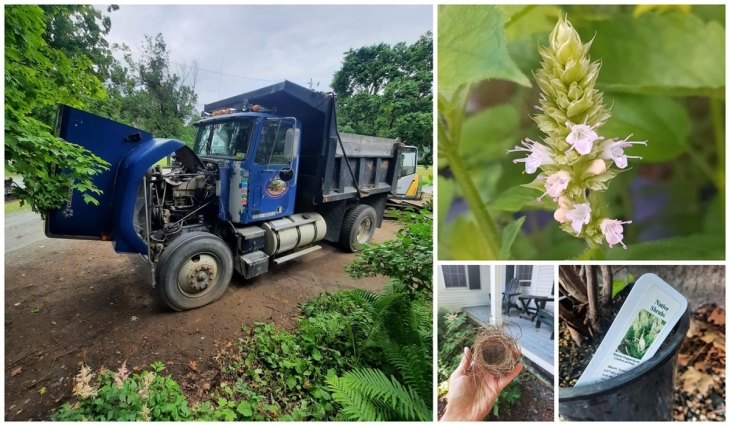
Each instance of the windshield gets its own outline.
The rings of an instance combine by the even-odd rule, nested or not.
[[[242,118],[242,119],[220,123],[213,123],[199,126],[196,135],[193,151],[200,156],[209,156],[214,155],[235,157],[241,159],[247,158],[256,121],[252,118]]]

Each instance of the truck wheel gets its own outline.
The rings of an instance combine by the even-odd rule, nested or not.
[[[179,311],[199,308],[215,301],[222,296],[229,284],[233,273],[233,256],[227,245],[219,238],[212,234],[204,232],[191,232],[183,235],[174,240],[161,254],[157,269],[157,286],[164,302],[173,309]]]
[[[352,252],[358,251],[362,249],[362,245],[368,243],[371,239],[374,233],[376,225],[376,211],[372,206],[361,204],[347,212],[341,228],[340,245],[345,249]]]

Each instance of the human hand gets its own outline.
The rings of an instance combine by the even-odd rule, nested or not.
[[[449,381],[448,402],[446,410],[440,421],[482,421],[492,409],[498,395],[522,370],[522,364],[517,364],[513,370],[503,377],[498,378],[485,372],[474,373],[471,350],[467,346],[460,364],[450,377]]]

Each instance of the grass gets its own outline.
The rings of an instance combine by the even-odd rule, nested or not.
[[[9,214],[30,210],[30,205],[26,203],[26,204],[21,207],[20,204],[20,200],[16,200],[11,202],[5,203],[5,215]]]
[[[420,175],[422,179],[427,181],[429,177],[433,178],[434,170],[433,166],[428,166],[418,165],[417,168],[416,173]]]

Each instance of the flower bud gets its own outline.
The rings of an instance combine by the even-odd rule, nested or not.
[[[603,173],[607,170],[605,161],[601,159],[597,159],[592,162],[590,166],[587,170],[587,172],[594,175],[598,175]]]

